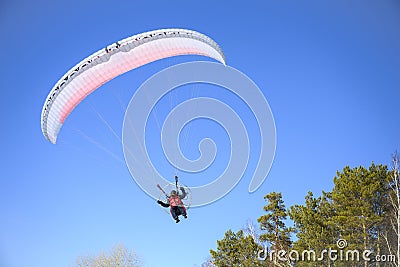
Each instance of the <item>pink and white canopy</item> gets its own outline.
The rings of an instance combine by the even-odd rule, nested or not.
[[[128,71],[154,61],[165,58],[174,56],[191,54],[207,56],[225,64],[225,57],[219,45],[206,35],[191,30],[181,29],[162,29],[139,34],[122,40],[106,47],[83,60],[70,70],[57,82],[48,95],[43,107],[41,117],[41,123],[42,131],[47,140],[55,144],[57,139],[58,134],[65,120],[76,106],[87,96],[106,82]]]

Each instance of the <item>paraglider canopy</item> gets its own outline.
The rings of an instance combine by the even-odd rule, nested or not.
[[[54,86],[47,97],[42,110],[41,119],[41,126],[43,134],[47,140],[55,144],[57,139],[58,134],[65,120],[76,106],[88,95],[108,81],[128,71],[154,61],[169,57],[181,55],[200,55],[209,57],[225,64],[225,57],[221,49],[216,42],[207,36],[192,30],[180,29],[163,29],[143,33],[124,39],[102,49],[83,60],[66,73]]]

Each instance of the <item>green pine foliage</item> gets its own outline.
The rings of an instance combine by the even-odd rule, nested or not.
[[[272,193],[265,195],[264,199],[267,203],[264,207],[265,214],[258,218],[257,220],[260,224],[260,228],[263,233],[260,236],[260,240],[267,243],[271,244],[271,248],[276,251],[278,251],[282,249],[286,250],[291,247],[290,235],[292,228],[287,227],[284,221],[287,219],[288,213],[283,200],[281,193],[272,192]]]
[[[386,212],[386,187],[388,171],[386,166],[378,165],[373,164],[367,169],[361,166],[355,168],[345,167],[342,172],[338,172],[334,180],[334,187],[332,191],[332,196],[335,213],[334,214],[332,220],[339,229],[339,237],[348,241],[348,249],[356,249],[360,251],[366,250],[370,250],[377,254],[381,251],[382,244],[380,237],[381,226]],[[364,261],[363,266],[368,266],[368,262]]]
[[[211,255],[213,260],[212,260],[214,265],[220,267],[249,267],[253,266],[255,267],[262,266],[260,261],[257,258],[257,253],[262,249],[260,245],[255,242],[251,236],[244,236],[242,229],[236,233],[230,230],[228,230],[225,234],[223,239],[217,241],[217,250],[210,250]]]
[[[334,247],[334,242],[338,233],[337,229],[332,222],[332,218],[334,213],[332,202],[331,193],[323,192],[322,196],[315,199],[312,192],[309,192],[305,198],[305,205],[295,205],[291,207],[289,212],[290,218],[295,222],[295,229],[298,240],[294,244],[293,249],[300,251],[309,250],[315,251],[316,255],[321,255],[322,251]],[[315,261],[301,260],[296,263],[296,266],[332,266],[328,257],[325,257],[316,265]]]
[[[379,255],[389,255],[397,250],[397,232],[393,225],[399,220],[398,212],[400,205],[392,205],[400,186],[394,187],[393,183],[398,184],[398,179],[393,179],[399,173],[388,170],[387,166],[372,164],[367,168],[362,166],[351,168],[347,166],[333,178],[334,185],[331,192],[324,192],[316,198],[311,191],[305,197],[305,203],[294,205],[287,210],[281,193],[273,192],[265,195],[264,199],[266,203],[263,208],[264,213],[257,219],[261,232],[258,244],[250,235],[246,235],[241,231],[235,233],[230,230],[226,232],[222,240],[217,241],[217,251],[210,250],[214,266],[264,266],[335,267],[398,266],[391,263],[384,263],[374,262],[374,256]],[[330,258],[327,252],[334,250],[345,252],[358,250],[360,254],[366,250],[371,251],[371,261],[364,261],[361,256],[359,260],[351,258],[347,260]],[[289,253],[294,250],[299,252],[306,251],[315,251],[315,258],[305,258],[282,260],[278,258],[276,253],[281,249]],[[267,247],[269,255],[264,261],[257,260],[257,252]],[[293,221],[294,227],[286,227],[287,216]],[[337,242],[345,239],[345,247],[339,247]],[[291,232],[296,234],[295,240],[291,240]]]

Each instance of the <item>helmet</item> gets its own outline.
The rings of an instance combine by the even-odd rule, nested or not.
[[[171,193],[171,195],[176,195],[177,194],[176,190],[172,190]]]

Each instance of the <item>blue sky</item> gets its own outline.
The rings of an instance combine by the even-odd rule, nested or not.
[[[346,166],[370,165],[372,161],[389,165],[391,153],[400,148],[399,130],[400,68],[400,5],[396,0],[376,1],[261,1],[246,1],[235,4],[181,1],[136,2],[132,1],[6,1],[0,3],[1,64],[1,120],[3,124],[1,134],[3,157],[0,193],[0,266],[19,267],[69,266],[79,255],[96,254],[120,243],[138,252],[146,266],[193,266],[201,263],[227,229],[239,230],[249,218],[255,220],[262,215],[263,196],[272,191],[282,192],[287,206],[302,202],[308,191],[330,190],[335,172]],[[88,55],[109,44],[140,32],[169,27],[194,29],[211,37],[223,48],[229,65],[245,73],[261,88],[273,112],[277,131],[277,148],[274,164],[264,184],[253,195],[247,192],[257,148],[251,156],[250,168],[237,186],[224,198],[207,206],[190,210],[189,219],[177,225],[133,181],[123,161],[122,147],[96,114],[101,114],[117,133],[121,132],[124,112],[119,102],[128,103],[133,93],[147,78],[170,65],[199,58],[185,57],[164,60],[127,73],[105,85],[78,106],[67,120],[56,146],[46,141],[40,130],[40,114],[45,98],[54,84],[66,71]],[[193,140],[212,134],[218,139],[225,134],[214,124],[210,131],[198,130]],[[166,175],[171,171],[166,163],[160,163],[160,171]],[[107,151],[85,139],[84,134],[101,144]],[[221,169],[217,167],[204,175],[206,180]],[[239,107],[238,113],[247,118],[246,108]],[[220,151],[224,152],[228,144],[222,140]],[[228,101],[232,98],[222,93],[217,96]],[[190,180],[190,175],[182,174],[181,179]],[[170,243],[176,243],[173,250]]]

